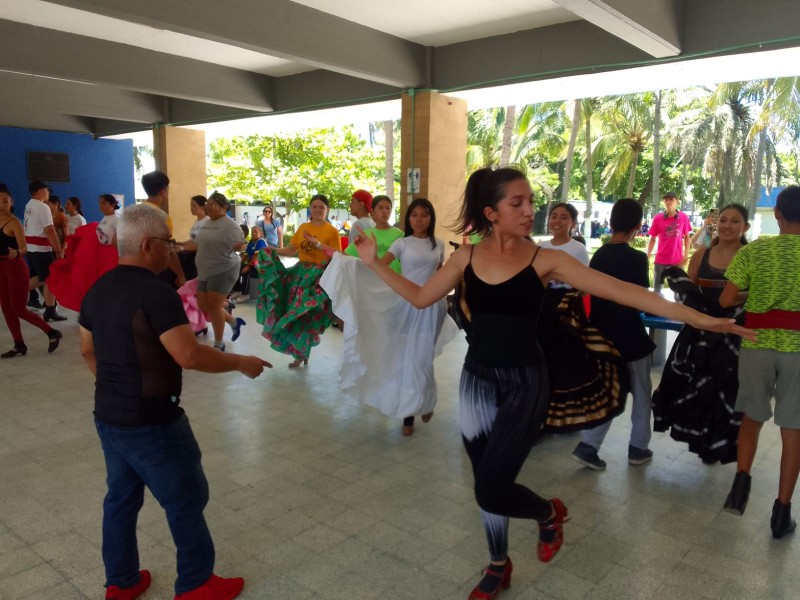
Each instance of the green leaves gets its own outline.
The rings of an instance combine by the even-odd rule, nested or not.
[[[353,191],[362,187],[373,191],[382,190],[384,183],[384,153],[382,148],[371,149],[366,140],[359,137],[350,126],[336,128],[311,130],[290,134],[221,138],[211,143],[208,156],[209,184],[239,202],[265,203],[284,200],[288,210],[299,210],[308,206],[311,196],[317,193],[325,194],[331,200],[331,207],[346,207]]]

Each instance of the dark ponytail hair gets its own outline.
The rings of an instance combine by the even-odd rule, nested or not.
[[[436,216],[434,208],[431,202],[425,198],[417,198],[407,207],[404,220],[404,227],[405,237],[412,236],[414,232],[410,222],[410,216],[413,210],[419,207],[427,210],[430,216],[430,223],[427,232],[427,234],[432,244],[432,249],[436,249],[436,240],[434,235],[436,222]]]
[[[100,196],[100,200],[108,204],[113,206],[116,211],[121,207],[116,197],[111,194],[103,194]]]
[[[202,195],[196,195],[191,197],[191,200],[195,202],[196,205],[200,207],[204,207],[207,201],[206,197]]]
[[[749,224],[749,213],[746,207],[737,203],[732,203],[725,206],[717,212],[719,216],[726,210],[733,209],[740,213],[746,225]],[[743,245],[749,244],[744,233],[740,238],[740,243]],[[711,246],[717,245],[720,241],[718,236],[711,241]]]
[[[71,202],[76,209],[78,214],[82,216],[84,216],[81,208],[81,202],[79,198],[75,197],[68,197],[67,200]]]
[[[482,168],[475,171],[469,178],[466,185],[463,205],[459,215],[459,222],[455,230],[459,235],[468,232],[484,236],[490,232],[491,224],[482,211],[487,207],[496,208],[499,201],[504,197],[506,184],[512,181],[527,179],[521,171],[508,167],[494,169]]]

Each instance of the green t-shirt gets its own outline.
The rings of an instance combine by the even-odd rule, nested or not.
[[[755,313],[765,313],[773,309],[800,312],[800,235],[781,235],[771,238],[761,238],[740,249],[734,257],[725,274],[726,278],[742,291],[750,291],[745,304],[745,311]],[[781,329],[759,329],[757,342],[742,340],[742,347],[760,349],[770,349],[781,352],[800,352],[800,331]]]
[[[375,236],[378,248],[377,253],[378,258],[383,257],[387,252],[394,241],[400,238],[404,237],[404,232],[399,229],[394,227],[386,229],[369,228],[364,231],[366,235],[374,234]],[[347,255],[359,257],[357,246],[354,244],[349,244],[345,251]],[[396,258],[389,266],[400,275],[401,267],[399,262]]]

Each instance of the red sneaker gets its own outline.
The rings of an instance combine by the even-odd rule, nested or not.
[[[176,595],[174,600],[232,600],[240,594],[244,586],[244,582],[243,578],[221,578],[213,574],[202,586],[188,592]]]
[[[151,573],[147,570],[140,570],[140,581],[134,586],[125,588],[121,588],[117,586],[108,586],[106,589],[105,600],[133,600],[141,595],[150,587],[151,581]]]

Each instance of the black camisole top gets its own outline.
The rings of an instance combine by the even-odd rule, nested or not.
[[[18,250],[18,246],[16,238],[14,235],[9,235],[5,233],[4,228],[8,221],[6,221],[0,229],[0,256],[6,257],[10,254],[8,249],[13,249]]]
[[[709,262],[711,247],[704,252],[697,274],[699,285],[704,296],[718,302],[722,292],[727,284],[727,280],[724,275],[724,271],[719,270],[711,266]]]
[[[494,285],[485,283],[475,273],[470,262],[464,271],[464,295],[471,325],[467,357],[485,366],[496,367],[510,367],[527,366],[540,363],[543,359],[537,342],[537,323],[545,290],[532,263],[540,248],[536,247],[530,264],[506,281]]]

